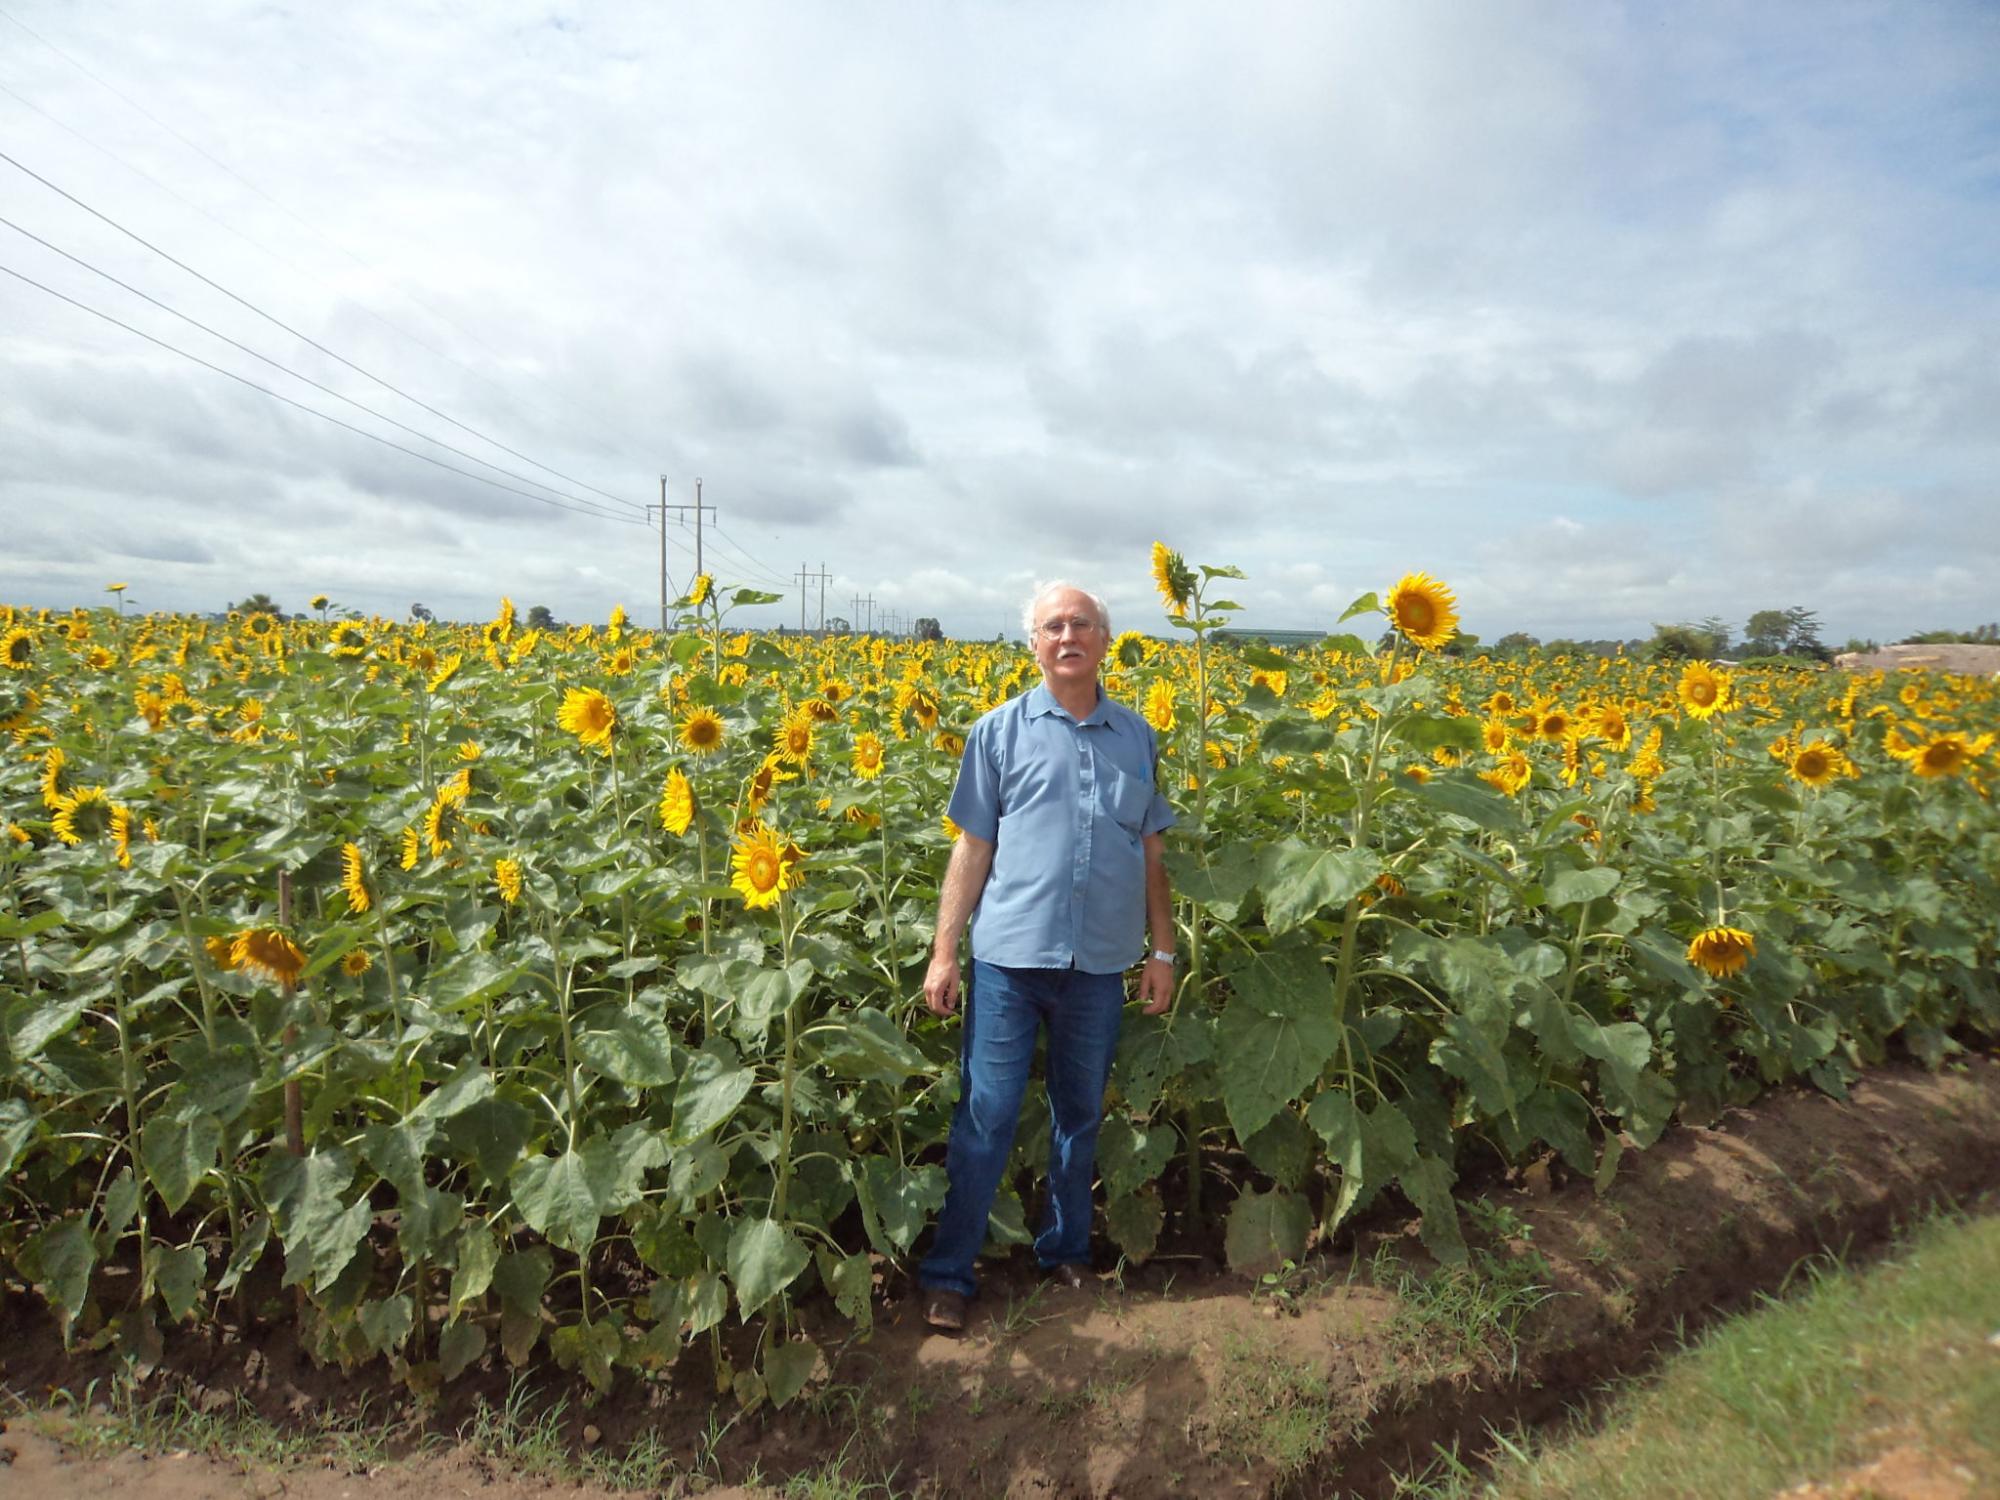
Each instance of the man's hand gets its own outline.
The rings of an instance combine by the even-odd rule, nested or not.
[[[1139,985],[1139,998],[1144,1001],[1143,1014],[1158,1015],[1168,1010],[1173,1001],[1175,986],[1174,964],[1149,956],[1144,964]]]
[[[957,1007],[961,978],[955,954],[934,954],[927,970],[924,985],[924,998],[929,1008],[940,1018],[954,1013]]]

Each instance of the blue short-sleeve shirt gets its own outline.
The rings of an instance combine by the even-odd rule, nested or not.
[[[993,864],[970,927],[973,956],[1009,968],[1074,968],[1091,973],[1116,973],[1134,964],[1145,950],[1145,870],[1142,838],[1174,824],[1174,814],[1155,783],[1158,740],[1142,717],[1100,693],[1096,708],[1080,722],[1060,706],[1044,684],[983,714],[969,732],[948,814],[964,831],[996,844]]]

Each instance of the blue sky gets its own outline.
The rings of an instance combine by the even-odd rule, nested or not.
[[[1246,618],[1275,627],[1329,626],[1349,597],[1419,568],[1452,583],[1481,635],[1644,636],[1652,622],[1805,605],[1834,642],[2000,618],[2000,284],[2000,9],[1985,4],[761,5],[260,5],[0,2],[0,150],[464,429],[450,425],[205,286],[3,162],[0,215],[297,372],[607,514],[576,514],[454,476],[275,402],[0,275],[0,599],[90,603],[123,579],[140,607],[211,608],[260,588],[296,609],[317,591],[362,610],[485,618],[501,593],[578,620],[656,601],[658,540],[637,506],[690,502],[696,475],[720,518],[713,568],[725,582],[775,583],[824,562],[832,600],[990,636],[1037,578],[1072,576],[1108,594],[1120,625],[1158,626],[1145,568],[1151,540],[1246,570]],[[354,411],[0,226],[0,264],[242,375],[453,464],[477,466]],[[686,579],[692,536],[670,529],[670,570]]]

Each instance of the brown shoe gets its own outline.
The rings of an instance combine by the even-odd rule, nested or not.
[[[1045,1276],[1047,1280],[1064,1289],[1071,1291],[1083,1291],[1091,1282],[1085,1267],[1075,1263],[1060,1263],[1046,1269]]]
[[[929,1327],[942,1331],[955,1333],[964,1330],[967,1299],[962,1293],[940,1287],[925,1290],[923,1305],[923,1318]]]

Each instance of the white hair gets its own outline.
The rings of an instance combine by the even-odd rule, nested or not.
[[[1060,592],[1073,592],[1081,594],[1088,599],[1097,618],[1098,625],[1108,639],[1112,630],[1108,606],[1102,597],[1067,580],[1058,579],[1037,584],[1034,592],[1023,606],[1021,620],[1023,631],[1031,640],[1035,637],[1040,622],[1037,617],[1041,603],[1051,595]]]

